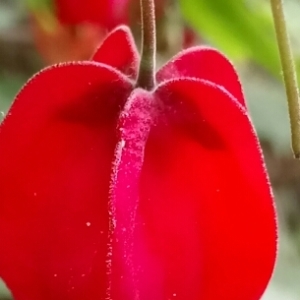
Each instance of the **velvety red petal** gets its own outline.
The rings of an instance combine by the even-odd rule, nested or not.
[[[208,80],[222,86],[226,89],[245,107],[245,101],[240,82],[237,74],[233,66],[229,60],[219,52],[211,48],[203,47],[193,47],[183,51],[173,58],[157,72],[157,81],[162,82],[166,80],[175,79],[185,77],[189,77]]]
[[[106,64],[111,66],[117,69],[132,79],[136,79],[138,73],[139,63],[139,56],[132,34],[130,30],[127,26],[120,26],[111,32],[96,51],[92,58],[92,60]]]
[[[0,129],[0,234],[1,238],[0,257],[0,275],[12,291],[15,300],[49,300],[66,299],[70,300],[95,299],[105,299],[107,286],[106,263],[108,236],[108,199],[111,165],[117,140],[115,130],[119,113],[132,88],[131,84],[118,72],[104,65],[86,62],[56,66],[43,71],[33,78],[20,92]]]
[[[121,136],[115,162],[115,173],[112,181],[110,209],[113,220],[111,227],[112,231],[111,256],[111,299],[139,299],[214,300],[218,299],[245,300],[259,299],[264,291],[273,271],[277,244],[276,221],[272,197],[260,150],[252,125],[242,106],[225,90],[207,81],[184,79],[162,84],[153,95],[137,90],[128,103],[132,106],[123,112],[119,125]]]
[[[145,223],[144,229],[148,234],[153,253],[162,260],[169,275],[163,278],[167,281],[164,298],[176,294],[176,299],[198,299],[213,300],[218,299],[251,300],[260,298],[272,274],[276,253],[277,234],[273,201],[255,133],[250,121],[242,106],[228,93],[212,83],[206,81],[186,79],[166,83],[156,90],[157,99],[164,103],[164,116],[151,132],[146,149],[141,182],[141,203],[140,212]]]

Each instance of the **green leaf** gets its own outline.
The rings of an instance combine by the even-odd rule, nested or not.
[[[235,60],[250,59],[262,66],[276,76],[280,75],[280,68],[276,42],[273,27],[272,19],[268,9],[267,2],[254,0],[250,1],[225,0],[180,0],[181,8],[185,18],[190,25],[200,33],[201,37],[227,54],[230,58]]]

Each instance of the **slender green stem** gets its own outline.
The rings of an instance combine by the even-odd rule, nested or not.
[[[156,36],[155,19],[155,15],[154,0],[140,0],[141,12],[142,36],[142,50],[140,67],[139,74],[137,82],[137,86],[143,88],[147,90],[151,90],[155,85],[155,70],[156,48]]]
[[[285,18],[284,13],[283,4],[283,0],[270,0],[271,4],[277,39],[283,73],[283,77],[285,85],[286,93],[288,102],[291,130],[292,150],[293,150],[295,158],[300,158],[300,115],[299,92],[297,82],[297,76],[296,72],[292,53],[290,45],[289,37],[287,31]]]

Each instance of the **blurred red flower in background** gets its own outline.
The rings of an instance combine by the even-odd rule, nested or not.
[[[132,0],[104,0],[100,1],[88,0],[53,0],[55,4],[54,9],[56,15],[60,22],[68,25],[72,24],[74,25],[86,22],[99,25],[107,30],[113,29],[116,26],[120,24],[129,22],[129,6]],[[139,1],[134,0],[139,6]]]

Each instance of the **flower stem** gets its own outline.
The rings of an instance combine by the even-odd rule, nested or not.
[[[291,131],[292,149],[294,153],[294,157],[298,159],[300,158],[300,113],[299,92],[297,82],[297,76],[296,72],[292,53],[290,45],[289,37],[287,31],[284,13],[283,4],[283,0],[270,0],[271,4],[277,39],[280,57],[283,73],[283,75],[288,103],[289,113],[290,119]]]
[[[156,48],[156,36],[155,19],[155,15],[154,0],[140,0],[141,13],[142,35],[142,50],[140,67],[139,74],[137,82],[137,86],[145,89],[150,90],[154,88],[155,84],[155,70]]]

